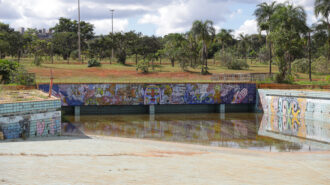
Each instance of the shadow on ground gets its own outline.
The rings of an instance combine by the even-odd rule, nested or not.
[[[32,137],[24,139],[22,138],[12,139],[8,139],[1,141],[0,140],[0,145],[1,143],[12,142],[21,142],[40,141],[47,141],[62,140],[66,140],[85,139],[91,139],[91,138],[82,132],[77,126],[77,125],[70,123],[62,123],[62,131],[61,136],[54,136]]]

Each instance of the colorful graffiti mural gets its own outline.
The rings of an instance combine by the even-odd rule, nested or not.
[[[0,117],[0,130],[2,130],[5,139],[25,138],[29,137],[40,136],[53,136],[61,134],[61,111],[56,111],[54,112],[40,113],[34,114],[30,114],[22,116],[20,115],[16,116],[4,117]]]
[[[197,84],[54,84],[52,92],[54,96],[61,98],[62,106],[105,105],[139,105],[162,104],[220,104],[255,103],[256,95],[256,84],[201,84],[195,83]],[[49,88],[49,84],[41,84],[38,88],[48,93]]]
[[[329,123],[309,119],[301,118],[300,119],[299,125],[297,122],[297,118],[295,117],[290,117],[287,119],[283,119],[281,115],[272,115],[264,114],[259,128],[259,133],[269,132],[281,134],[282,135],[300,137],[298,138],[312,139],[316,141],[320,141],[330,143],[330,129],[328,126]]]
[[[261,133],[264,131],[273,131],[271,132],[302,138],[313,139],[319,141],[330,142],[330,130],[328,126],[330,117],[330,93],[324,92],[304,92],[298,91],[276,90],[258,90],[258,97],[257,103],[259,108],[262,107],[264,115],[259,129]]]

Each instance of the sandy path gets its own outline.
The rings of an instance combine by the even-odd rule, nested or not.
[[[330,151],[307,153],[272,153],[266,152],[203,146],[177,143],[109,137],[92,136],[88,139],[73,139],[72,137],[50,138],[46,141],[0,142],[0,184],[142,184],[250,184],[330,184]]]

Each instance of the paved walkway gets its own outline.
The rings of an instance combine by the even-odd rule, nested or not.
[[[21,142],[0,142],[0,184],[142,184],[176,184],[180,185],[189,184],[199,184],[203,185],[210,184],[324,184],[330,183],[330,151],[324,152],[302,153],[273,153],[265,152],[194,145],[154,141],[109,137],[91,136],[87,139],[75,139],[71,137],[47,138],[47,141],[33,140]]]

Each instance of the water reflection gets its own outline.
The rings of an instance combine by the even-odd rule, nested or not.
[[[315,147],[328,150],[330,149],[330,123],[311,119],[307,119],[303,118],[298,119],[295,117],[288,117],[287,115],[269,114],[264,114],[259,128],[258,134],[261,135],[270,137],[286,141],[297,143],[303,147],[308,148]]]
[[[315,145],[312,143],[304,143],[286,139],[287,133],[283,135],[278,131],[275,138],[270,132],[275,124],[270,124],[269,119],[267,115],[246,113],[232,114],[206,114],[163,114],[148,116],[150,115],[113,115],[81,116],[79,122],[75,122],[74,116],[67,116],[67,118],[72,124],[64,127],[64,134],[70,134],[71,130],[80,131],[87,134],[94,134],[120,137],[141,138],[153,139],[166,141],[192,143],[199,144],[226,147],[252,149],[256,150],[277,151],[308,151],[313,150],[328,149],[329,144],[323,142],[322,145]],[[329,128],[325,134],[329,140]],[[76,130],[71,128],[72,125],[76,126]],[[316,133],[314,139],[318,133]]]

